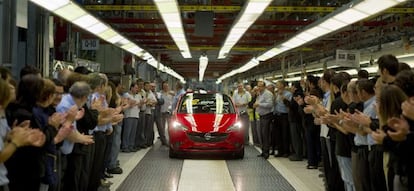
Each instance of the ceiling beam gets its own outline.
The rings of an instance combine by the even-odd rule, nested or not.
[[[140,28],[118,28],[119,33],[120,32],[131,33],[166,33],[168,32],[166,28],[144,28],[146,29]],[[253,33],[257,34],[264,33],[271,33],[275,34],[280,33],[286,34],[284,33],[294,33],[298,31],[294,29],[256,29],[252,28],[254,29],[250,29],[245,33],[249,34]],[[228,28],[214,28],[214,34],[228,33],[230,29]],[[187,34],[190,33],[194,33],[195,28],[187,28],[185,30]]]
[[[151,12],[158,12],[156,5],[85,5],[84,8],[91,11],[128,11]],[[331,13],[339,7],[307,6],[270,6],[264,11],[269,12],[275,12],[294,13],[292,12],[301,13]],[[197,5],[182,5],[178,8],[183,12],[207,11],[211,11],[224,13],[239,12],[243,6],[225,6],[219,5],[221,6],[209,5],[205,6]],[[414,13],[414,8],[391,8],[384,12],[391,13]]]
[[[163,20],[161,19],[147,19],[127,18],[105,18],[104,21],[109,23],[124,24],[164,24]],[[267,25],[292,26],[301,26],[310,24],[314,21],[313,20],[309,20],[305,21],[301,20],[258,20],[253,24],[258,25]],[[233,24],[234,20],[235,19],[224,19],[220,18],[214,20],[214,24],[219,25],[229,25]],[[195,19],[183,19],[183,23],[191,25],[191,24],[195,24]]]

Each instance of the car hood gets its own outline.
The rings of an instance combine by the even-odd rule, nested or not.
[[[177,121],[188,127],[188,130],[194,132],[225,132],[228,128],[229,127],[235,123],[237,119],[237,114],[231,114],[233,113],[229,114],[177,114],[176,117]]]

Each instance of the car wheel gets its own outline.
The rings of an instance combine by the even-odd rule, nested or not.
[[[244,157],[244,148],[240,150],[241,151],[236,152],[235,157],[237,159],[243,159]]]
[[[169,150],[169,158],[177,158],[177,154],[171,147]]]

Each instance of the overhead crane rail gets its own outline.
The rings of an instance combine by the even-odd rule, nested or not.
[[[232,48],[232,50],[237,51],[264,51],[268,49],[268,47],[254,47],[240,46],[236,46]],[[222,47],[212,46],[190,46],[190,49],[194,51],[207,50],[218,50]],[[173,45],[165,45],[165,48],[169,50],[178,50],[177,46]],[[303,51],[312,51],[313,49],[309,47],[303,47],[296,50]]]
[[[151,12],[158,11],[156,6],[152,5],[87,5],[83,6],[88,10],[93,11],[147,11]],[[328,13],[332,12],[339,7],[327,7],[305,6],[269,6],[266,10],[266,12],[289,12],[312,13]],[[182,5],[179,10],[186,12],[204,11],[225,12],[236,12],[241,10],[242,6],[210,6]],[[392,8],[388,10],[387,9],[386,13],[414,13],[414,8]]]
[[[267,50],[268,47],[246,47],[236,46],[232,48],[232,50],[237,51],[263,51]],[[222,47],[212,46],[190,46],[190,50],[196,51],[197,50],[218,50]],[[170,50],[178,50],[177,46],[173,45],[166,45],[165,47]]]

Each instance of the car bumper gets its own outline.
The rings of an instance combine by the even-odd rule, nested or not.
[[[193,134],[182,131],[180,132],[170,132],[170,149],[173,149],[174,151],[185,152],[208,153],[227,153],[236,152],[240,151],[244,149],[244,135],[242,132],[238,131],[227,133],[225,137],[222,133],[221,136],[214,136],[214,135],[209,138],[205,138],[202,134],[197,136]]]

